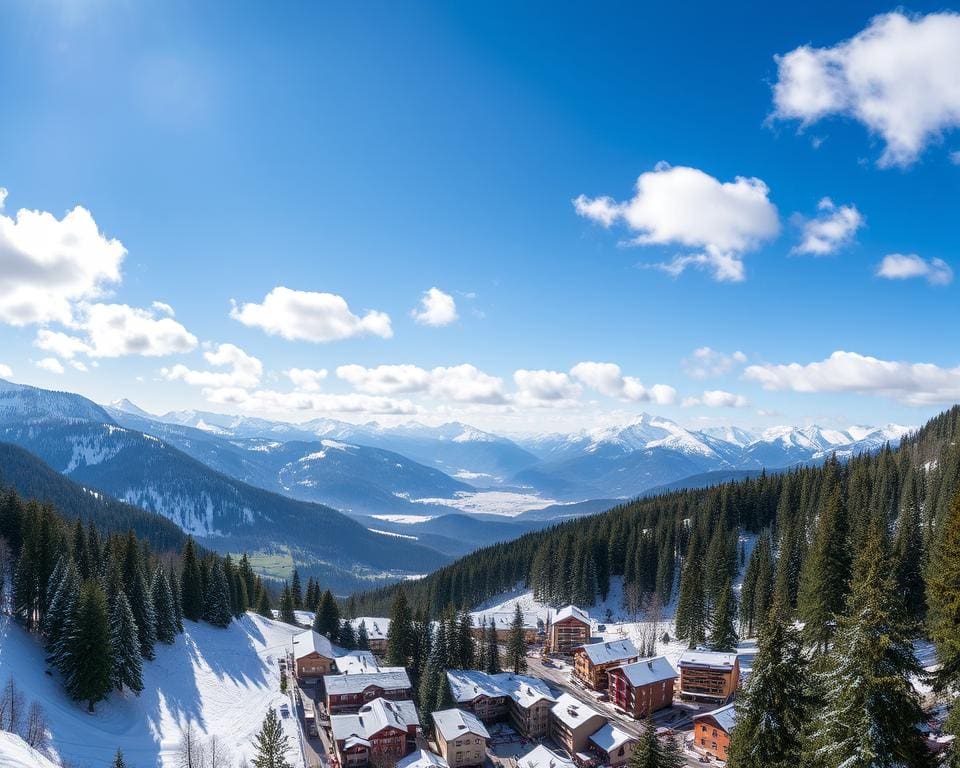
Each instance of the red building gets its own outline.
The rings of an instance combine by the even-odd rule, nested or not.
[[[341,767],[354,766],[359,768],[371,764],[383,764],[395,761],[413,750],[420,727],[419,717],[412,701],[389,701],[379,698],[365,705],[355,714],[333,715],[330,720],[331,734]]]
[[[637,719],[643,719],[651,713],[670,706],[673,702],[675,682],[679,675],[667,658],[662,656],[643,660],[613,668],[607,672],[609,684],[609,694],[611,702]]]
[[[402,667],[384,667],[378,672],[354,674],[328,675],[323,678],[327,709],[330,714],[357,712],[363,706],[380,697],[394,702],[412,699],[412,687],[406,669]]]

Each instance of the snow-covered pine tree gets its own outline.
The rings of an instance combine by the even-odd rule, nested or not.
[[[495,624],[492,620],[487,628],[487,655],[484,661],[485,667],[485,671],[489,674],[497,674],[501,672],[500,653]]]
[[[285,734],[275,709],[271,707],[268,711],[261,728],[254,740],[257,752],[253,760],[254,768],[291,768],[286,758],[286,754],[289,748],[287,735]]]
[[[369,637],[365,621],[361,620],[357,630],[357,647],[361,650],[369,650]]]
[[[523,625],[523,615],[520,605],[516,602],[513,618],[510,629],[507,646],[507,653],[508,663],[514,674],[519,674],[526,671],[527,666],[526,659],[526,646]]]
[[[74,626],[64,645],[64,652],[59,667],[63,673],[65,686],[69,696],[77,701],[86,701],[89,711],[93,711],[96,703],[105,699],[112,688],[112,667],[110,637],[110,624],[106,596],[100,584],[94,580],[88,580],[82,584],[75,609]]]
[[[203,606],[203,592],[202,575],[195,548],[192,538],[188,537],[182,556],[181,587],[181,603],[183,617],[192,621],[198,621],[202,618]]]
[[[158,564],[154,573],[151,588],[151,595],[154,608],[156,627],[156,636],[158,641],[167,644],[173,644],[177,633],[177,618],[169,582],[162,564]]]
[[[728,577],[718,594],[717,603],[712,617],[710,635],[707,643],[710,649],[716,651],[734,651],[738,642],[738,637],[736,631],[736,600]]]
[[[70,559],[60,571],[60,580],[44,619],[45,638],[47,655],[47,662],[56,668],[59,668],[59,661],[64,651],[64,641],[68,642],[73,626],[76,604],[81,583],[74,563]]]
[[[118,590],[112,600],[110,615],[110,647],[112,663],[112,682],[117,691],[121,691],[125,686],[138,696],[143,689],[141,656],[137,626],[129,601],[122,590]]]
[[[216,558],[210,571],[210,577],[204,597],[203,619],[214,626],[224,628],[228,626],[232,620],[232,613],[230,601],[229,587],[224,569],[223,560]]]
[[[344,648],[350,650],[357,648],[356,636],[352,625],[349,619],[343,619],[340,623],[337,642]]]
[[[340,627],[340,615],[336,602],[330,590],[326,590],[322,595],[318,604],[315,609],[313,628],[318,633],[327,637],[336,642]]]
[[[274,618],[270,603],[269,597],[266,589],[258,580],[258,586],[256,600],[254,608],[255,612],[259,615],[270,619]]]
[[[412,614],[403,589],[399,589],[397,593],[391,608],[391,621],[388,629],[386,661],[389,666],[406,666],[409,662],[413,636]]]
[[[184,630],[183,622],[182,597],[182,593],[180,583],[175,570],[171,569],[169,576],[169,587],[174,611],[176,632],[181,634]]]
[[[126,764],[121,750],[118,748],[113,761],[110,768],[126,768]]]
[[[294,602],[294,606],[296,610],[303,610],[304,606],[302,588],[300,576],[298,570],[294,567],[291,582],[291,595]]]

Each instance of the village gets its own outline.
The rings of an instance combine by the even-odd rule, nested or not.
[[[336,768],[397,767],[406,768],[489,766],[496,768],[593,768],[626,766],[649,721],[660,740],[675,740],[688,766],[724,765],[734,720],[734,701],[743,674],[738,653],[686,650],[671,655],[643,656],[629,637],[610,637],[606,627],[573,604],[542,615],[523,613],[526,671],[520,675],[508,671],[492,674],[473,669],[449,669],[445,675],[454,707],[432,713],[428,722],[421,721],[407,668],[384,666],[390,619],[367,617],[352,620],[367,632],[369,650],[343,651],[312,629],[294,636],[284,667],[295,682],[289,690],[300,722],[305,765]],[[496,628],[498,642],[505,642],[515,615],[512,611],[484,615]],[[474,637],[479,639],[484,630],[475,616]]]

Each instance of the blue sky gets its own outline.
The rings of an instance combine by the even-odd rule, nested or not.
[[[79,391],[102,402],[125,396],[154,411],[190,407],[306,418],[461,420],[503,430],[571,429],[625,419],[644,409],[688,423],[917,423],[960,398],[956,280],[960,131],[960,17],[939,5],[913,4],[903,11],[876,3],[733,4],[560,6],[544,3],[226,4],[27,0],[5,4],[0,25],[0,186],[7,191],[0,229],[0,367],[16,381]],[[443,292],[420,322],[411,314],[433,287]]]

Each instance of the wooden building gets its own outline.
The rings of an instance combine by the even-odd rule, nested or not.
[[[528,739],[540,739],[549,735],[550,723],[550,711],[556,701],[546,683],[539,679],[523,675],[515,675],[511,673],[500,673],[492,676],[497,685],[509,695],[509,716],[511,724],[520,735]]]
[[[613,704],[638,719],[643,719],[653,712],[671,706],[674,697],[675,681],[679,675],[666,657],[661,656],[642,660],[610,669],[608,673],[610,699]]]
[[[740,670],[736,653],[701,651],[687,651],[681,657],[678,663],[680,682],[680,697],[685,700],[708,701],[719,703],[727,703],[736,692],[739,685]]]
[[[389,631],[390,619],[381,617],[359,617],[351,620],[351,624],[356,634],[359,630],[360,624],[363,623],[367,633],[369,650],[378,656],[385,656],[387,647],[387,636]]]
[[[555,743],[566,750],[572,757],[585,750],[590,736],[595,733],[607,723],[606,718],[600,713],[569,694],[563,693],[558,698],[556,703],[551,709],[551,722],[550,735]]]
[[[482,722],[470,712],[459,709],[449,709],[433,713],[437,745],[441,755],[447,762],[450,768],[458,768],[485,764],[487,747],[490,736]]]
[[[615,767],[623,766],[628,763],[639,740],[615,725],[607,723],[588,738],[588,750],[598,756],[600,765]]]
[[[392,701],[410,700],[412,696],[412,688],[406,669],[402,667],[383,667],[379,672],[354,674],[328,675],[323,678],[326,705],[329,715],[343,713],[358,712],[360,708],[378,698],[382,698]]]
[[[346,714],[332,715],[330,719],[331,736],[340,765],[344,768],[393,763],[413,750],[420,727],[419,718],[413,701],[390,701],[378,697],[360,708],[356,714]]]
[[[514,611],[504,611],[502,612],[491,612],[473,615],[472,635],[476,640],[480,641],[483,634],[485,620],[488,632],[491,624],[495,627],[498,643],[507,643],[515,616]],[[527,612],[523,614],[523,629],[524,639],[527,644],[535,644],[540,636],[542,624],[536,613]]]
[[[596,690],[605,690],[608,685],[607,673],[612,668],[637,661],[639,657],[638,651],[629,639],[588,644],[574,649],[574,676],[586,685]]]
[[[573,605],[569,605],[557,611],[549,625],[545,650],[554,653],[569,653],[578,646],[589,643],[590,639],[591,627],[589,617],[585,611]]]
[[[509,694],[499,686],[493,676],[474,670],[447,670],[446,675],[453,699],[457,705],[469,710],[485,723],[506,719],[510,700]]]
[[[726,761],[731,736],[735,723],[735,704],[729,704],[718,709],[693,716],[694,728],[693,746],[702,754],[707,757]]]
[[[335,655],[331,643],[327,638],[311,629],[293,636],[293,656],[296,675],[298,679],[318,678],[331,673],[334,669]]]

